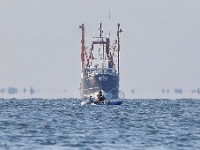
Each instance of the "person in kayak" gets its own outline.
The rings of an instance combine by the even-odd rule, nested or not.
[[[89,101],[91,104],[93,101],[92,96],[90,96]]]
[[[100,103],[105,101],[106,99],[104,95],[103,95],[101,90],[100,90],[97,96],[97,101],[96,99],[95,103]]]

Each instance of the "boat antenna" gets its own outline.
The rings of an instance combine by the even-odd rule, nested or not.
[[[110,19],[111,21],[110,9],[109,10],[109,39],[110,37]]]

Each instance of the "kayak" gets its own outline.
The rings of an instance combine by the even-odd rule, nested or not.
[[[107,101],[109,102],[101,103],[96,103],[96,105],[121,105],[122,103],[122,101]]]
[[[114,101],[100,102],[96,103],[88,100],[89,101],[83,101],[82,100],[81,105],[121,105],[122,103],[122,101]]]

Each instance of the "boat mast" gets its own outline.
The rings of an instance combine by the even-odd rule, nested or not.
[[[102,31],[103,33],[102,28],[102,23],[100,23],[100,38],[102,41]]]
[[[102,34],[103,32],[102,27],[102,23],[100,21],[100,29],[99,27],[100,31],[100,36],[99,34],[100,38],[100,42],[102,42],[103,44],[102,43],[103,53],[103,61],[104,59],[104,46],[103,39]]]
[[[85,29],[84,24],[83,24],[78,27],[82,29],[82,36],[81,45],[82,43],[81,52],[81,58],[82,64],[82,68],[83,70],[85,63],[84,65],[85,59],[85,55],[84,57],[85,51]]]

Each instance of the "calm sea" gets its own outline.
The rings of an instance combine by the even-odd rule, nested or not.
[[[200,149],[200,100],[185,99],[175,100],[124,100],[122,106],[96,106],[92,105],[82,106],[80,104],[81,99],[60,99],[56,100],[40,99],[26,99],[22,100],[18,99],[10,99],[8,100],[0,99],[0,149],[4,150],[77,150],[91,150],[95,149],[106,150],[118,149],[131,150],[195,150]]]

